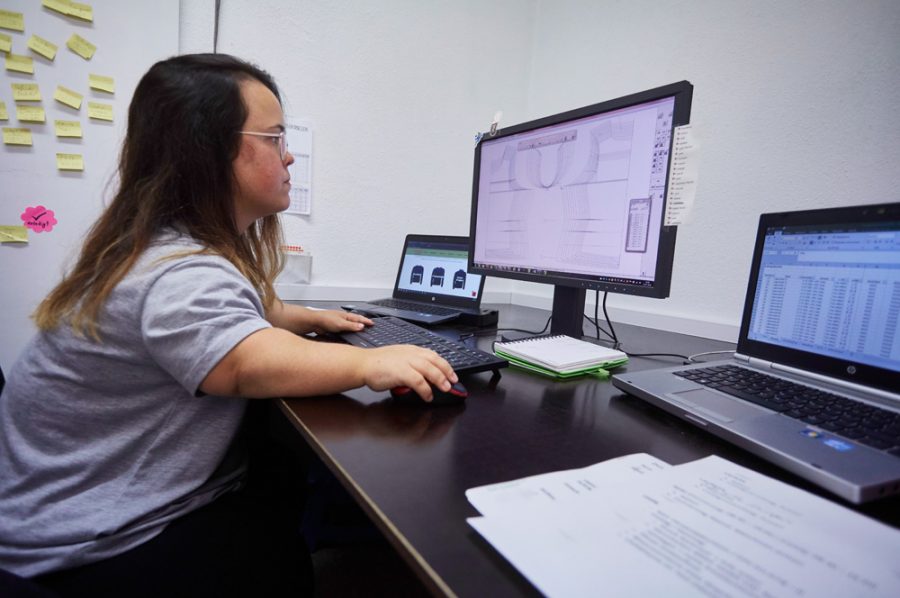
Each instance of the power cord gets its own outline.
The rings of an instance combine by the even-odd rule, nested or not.
[[[599,306],[599,290],[595,290],[595,302],[594,317],[592,320],[587,314],[583,314],[586,319],[595,326],[597,340],[601,341],[600,334],[601,331],[613,341],[613,348],[618,349],[619,343],[606,309],[606,300],[608,293],[604,291],[603,305],[603,309],[606,321],[610,331],[608,331],[600,327],[598,310]]]
[[[601,331],[612,341],[614,349],[623,351],[628,357],[669,357],[681,359],[684,366],[696,363],[703,363],[698,358],[711,355],[726,354],[734,354],[734,350],[709,351],[688,355],[669,353],[633,353],[626,351],[616,335],[612,322],[609,317],[606,303],[609,292],[604,292],[602,303],[603,314],[609,329],[608,331],[599,325],[599,309],[601,305],[599,298],[599,290],[595,290],[594,319],[590,318],[587,314],[583,314],[586,320],[595,326],[597,340],[603,342],[600,336]],[[502,332],[520,332],[536,336],[544,334],[549,328],[552,318],[552,314],[548,318],[543,328],[539,331],[514,328],[500,328],[477,332],[466,333],[459,336],[460,341],[477,336],[495,335]]]
[[[545,333],[549,327],[552,318],[552,314],[547,320],[543,328],[539,331],[514,328],[494,328],[478,332],[465,333],[459,336],[459,340],[464,340],[472,337],[479,336],[495,335],[504,332],[520,332],[537,336]]]
[[[711,351],[699,353],[688,356],[690,363],[705,363],[701,361],[697,361],[697,357],[702,357],[710,355],[723,354],[734,354],[736,350],[721,350],[717,351]]]

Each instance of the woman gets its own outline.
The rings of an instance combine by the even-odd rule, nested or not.
[[[226,55],[188,55],[156,63],[139,82],[129,109],[128,129],[120,159],[118,192],[89,234],[75,267],[38,307],[35,318],[39,331],[11,370],[0,403],[0,567],[40,581],[64,594],[228,594],[240,591],[277,591],[307,587],[294,537],[278,539],[278,530],[294,531],[289,522],[265,521],[265,509],[247,503],[239,493],[245,469],[234,442],[249,398],[325,395],[364,385],[379,391],[404,384],[429,399],[432,384],[445,390],[457,379],[449,364],[433,352],[409,345],[369,350],[303,339],[298,333],[357,330],[372,322],[358,315],[286,305],[274,295],[273,280],[281,266],[278,213],[288,207],[290,154],[285,147],[283,114],[276,84],[266,72]]]

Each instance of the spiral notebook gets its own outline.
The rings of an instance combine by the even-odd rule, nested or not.
[[[603,377],[608,375],[607,370],[627,362],[627,355],[620,351],[604,347],[564,335],[554,335],[509,342],[496,343],[493,348],[496,354],[510,361],[512,365],[557,378],[564,378],[587,374]]]

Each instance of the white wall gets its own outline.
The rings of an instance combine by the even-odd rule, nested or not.
[[[511,118],[523,120],[527,104],[527,69],[531,61],[534,0],[454,1],[413,0],[328,2],[272,0],[222,2],[218,50],[248,59],[272,73],[281,88],[287,114],[311,119],[314,127],[313,200],[311,216],[284,215],[287,241],[307,247],[314,256],[312,286],[280,287],[282,297],[361,299],[388,291],[396,275],[397,262],[406,232],[468,235],[475,132],[486,129],[500,106]],[[211,47],[212,2],[186,3],[182,10],[182,50],[208,51]],[[492,288],[510,288],[507,281],[492,281]]]
[[[540,2],[535,20],[534,65],[529,84],[529,119],[684,79],[694,83],[692,122],[702,141],[696,210],[690,223],[679,227],[671,297],[664,301],[610,295],[608,304],[613,317],[735,340],[740,318],[756,224],[759,213],[844,205],[900,201],[896,179],[900,160],[900,3],[895,0],[658,0],[598,1],[558,0]],[[520,283],[516,290],[520,303],[545,290]]]
[[[679,229],[671,297],[663,301],[610,295],[611,313],[619,319],[732,340],[736,338],[756,221],[761,212],[899,200],[892,176],[900,159],[900,3],[890,0],[671,0],[497,0],[489,2],[390,1],[326,3],[270,0],[223,3],[218,50],[245,56],[271,70],[283,88],[288,111],[315,122],[314,204],[312,217],[285,216],[288,239],[310,248],[314,256],[312,285],[281,289],[290,297],[359,299],[386,292],[393,280],[398,252],[405,232],[466,234],[469,214],[473,137],[500,108],[508,125],[684,79],[695,84],[692,120],[703,142],[696,210],[691,221]],[[550,287],[489,278],[488,298],[549,307]],[[211,24],[198,26],[183,7],[182,48],[197,43],[192,33],[211,41]],[[185,3],[197,14],[212,12],[212,0]]]

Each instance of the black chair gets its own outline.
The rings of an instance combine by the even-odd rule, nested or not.
[[[58,598],[58,594],[46,589],[29,579],[23,578],[8,571],[0,569],[0,596],[7,598]]]

